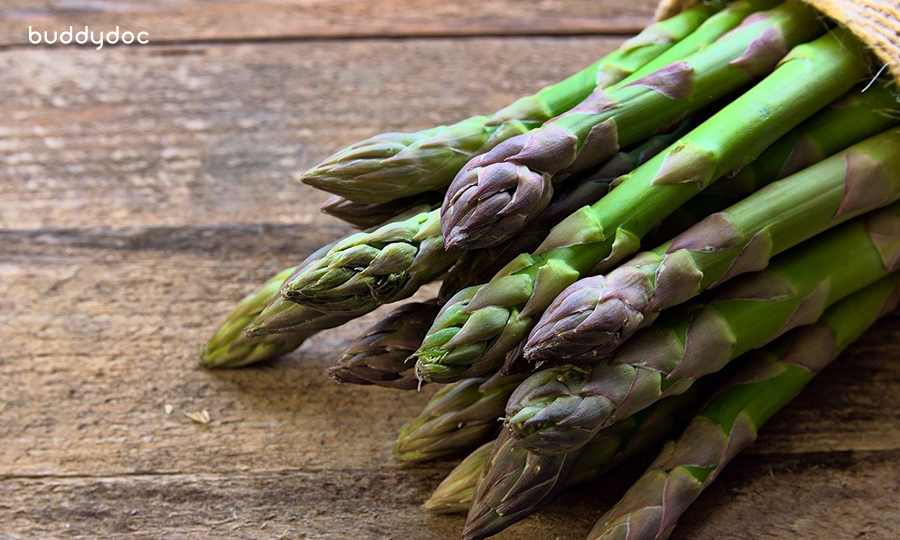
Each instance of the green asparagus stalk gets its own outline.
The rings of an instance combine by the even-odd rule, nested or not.
[[[354,341],[329,371],[330,376],[338,382],[362,385],[375,385],[397,389],[410,390],[418,388],[419,384],[414,372],[414,364],[406,362],[411,353],[415,351],[439,311],[439,304],[436,298],[425,302],[413,302],[402,305],[377,322]]]
[[[360,203],[338,196],[332,196],[322,205],[321,210],[325,213],[342,220],[359,229],[365,229],[378,226],[390,221],[416,207],[424,205],[433,205],[439,202],[442,196],[441,192],[428,192],[421,194],[384,203]]]
[[[751,24],[754,20],[754,13],[771,9],[784,1],[782,0],[733,0],[723,7],[719,5],[713,7],[721,10],[711,15],[692,33],[674,44],[666,50],[620,81],[606,86],[599,85],[595,88],[618,87],[630,84],[706,48],[726,34],[744,23]]]
[[[441,388],[431,399],[416,419],[403,427],[395,443],[394,452],[398,460],[406,462],[422,462],[436,460],[465,453],[494,438],[500,430],[502,425],[499,420],[503,413],[506,402],[512,392],[524,377],[518,376],[507,377],[496,374],[490,377],[472,378]]]
[[[317,331],[338,326],[350,320],[345,316],[341,316],[288,302],[281,297],[280,290],[287,278],[282,278],[283,272],[267,284],[258,292],[260,301],[253,312],[254,318],[246,317],[250,320],[243,327],[244,337],[254,341],[283,341],[295,337],[308,337]],[[310,255],[296,267],[292,268],[292,274],[312,262],[317,260],[336,245],[332,243],[321,247]],[[266,297],[277,278],[281,280],[277,290],[270,296]]]
[[[723,211],[710,216],[667,243],[651,251],[645,252],[606,275],[582,279],[567,288],[554,300],[532,332],[524,349],[525,358],[535,361],[553,361],[561,357],[574,361],[591,361],[608,355],[638,330],[649,325],[658,314],[740,274],[764,269],[770,258],[832,227],[878,207],[885,206],[900,199],[900,130],[891,129],[771,185]]]
[[[894,84],[880,84],[870,85],[867,83],[856,87],[783,137],[764,152],[759,158],[732,177],[723,178],[699,194],[667,217],[641,241],[643,245],[654,246],[664,243],[709,215],[727,208],[772,182],[798,172],[854,144],[884,131],[900,123],[900,115],[897,88]]]
[[[445,307],[415,355],[418,375],[425,380],[448,382],[489,372],[497,368],[528,334],[537,318],[559,293],[588,272],[602,271],[638,249],[641,237],[651,230],[659,221],[717,179],[754,161],[766,148],[817,111],[839,97],[866,73],[866,50],[851,34],[839,29],[808,44],[796,47],[781,63],[777,70],[667,150],[625,177],[624,181],[594,205],[580,209],[555,227],[534,254],[521,254],[471,297],[459,300],[459,305]]]
[[[603,516],[588,536],[588,540],[660,540],[668,538],[680,517],[707,486],[711,484],[733,457],[756,440],[758,429],[772,416],[792,400],[814,376],[832,361],[876,320],[897,307],[899,277],[893,274],[837,303],[825,313],[818,323],[795,330],[764,349],[751,353],[746,365],[725,388],[712,399],[692,421],[681,436],[666,445],[657,459],[616,505]]]
[[[824,29],[818,22],[816,11],[799,2],[789,0],[778,7],[755,15],[743,25],[702,50],[627,85],[595,90],[584,102],[539,128],[512,138],[467,163],[449,186],[442,207],[442,229],[446,249],[471,249],[488,247],[509,238],[537,216],[549,203],[555,186],[570,176],[607,160],[622,148],[637,144],[660,129],[700,110],[771,72],[792,47],[820,35]]]
[[[576,74],[531,96],[524,97],[490,116],[475,116],[457,123],[412,133],[386,133],[355,144],[338,152],[307,172],[301,180],[307,184],[360,203],[384,203],[430,191],[437,191],[445,188],[464,164],[472,157],[485,152],[507,139],[535,128],[579,103],[597,87],[603,88],[622,80],[696,30],[707,17],[725,5],[725,1],[720,0],[705,5],[697,6],[671,18],[651,25],[638,35],[627,41],[616,51]]]
[[[523,446],[536,453],[555,453],[573,450],[589,441],[594,433],[620,419],[625,418],[664,397],[685,391],[699,377],[719,370],[740,354],[769,342],[792,328],[815,322],[827,307],[883,277],[900,266],[900,202],[830,230],[774,259],[766,270],[740,277],[719,289],[709,298],[683,313],[673,313],[659,319],[624,344],[611,359],[585,368],[570,365],[538,372],[520,385],[507,405],[507,422]]]
[[[302,266],[285,280],[280,293],[288,300],[320,310],[360,315],[372,311],[381,305],[409,298],[423,285],[439,277],[449,269],[458,258],[458,254],[448,252],[443,249],[439,226],[439,210],[424,209],[406,219],[392,222],[379,227],[351,235],[337,242],[334,247],[314,261]]]
[[[683,394],[666,399],[601,431],[585,446],[572,452],[548,456],[535,455],[517,446],[515,438],[506,430],[501,434],[479,477],[463,535],[466,540],[483,538],[495,534],[530,515],[548,502],[565,487],[593,479],[629,457],[650,447],[680,429],[722,378],[716,376],[706,378]],[[461,480],[454,480],[458,486],[462,486]]]
[[[712,15],[728,7],[730,0],[713,0],[691,8],[671,18],[656,22],[646,27],[635,36],[623,42],[619,48],[602,59],[597,64],[595,85],[582,98],[571,104],[570,108],[596,88],[605,88],[621,82],[640,73],[647,65],[656,61],[662,55],[667,53],[694,34]],[[681,54],[688,54],[681,48]]]

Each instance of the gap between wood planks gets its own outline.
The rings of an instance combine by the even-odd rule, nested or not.
[[[229,471],[138,471],[122,472],[110,474],[61,474],[43,473],[21,474],[0,474],[0,482],[13,481],[46,480],[54,481],[83,480],[108,480],[129,478],[148,479],[164,477],[205,478],[227,477],[232,478],[250,478],[255,476],[275,474],[280,475],[316,475],[324,472],[398,474],[422,473],[442,478],[455,466],[456,460],[450,460],[423,464],[412,467],[399,465],[394,468],[353,468],[341,470],[312,468],[308,469],[296,468],[287,468]],[[752,446],[739,455],[740,460],[764,461],[771,467],[788,467],[792,470],[807,469],[814,467],[843,468],[855,462],[870,460],[900,460],[900,448],[890,448],[860,451],[856,450],[782,452],[758,452]]]

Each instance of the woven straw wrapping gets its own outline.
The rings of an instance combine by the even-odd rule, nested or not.
[[[842,24],[871,47],[873,51],[888,67],[898,82],[900,82],[900,0],[803,0],[827,16]],[[702,1],[700,0],[662,0],[657,13],[658,18],[666,18]]]

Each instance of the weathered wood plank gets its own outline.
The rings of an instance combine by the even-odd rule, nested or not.
[[[300,173],[342,146],[382,131],[424,128],[490,111],[578,70],[617,45],[617,39],[586,38],[486,39],[451,41],[406,40],[394,42],[370,41],[229,46],[160,47],[96,52],[21,50],[0,53],[0,143],[0,228],[17,229],[69,227],[181,225],[187,223],[309,223],[319,215],[315,207],[326,197],[294,181]]]
[[[28,28],[38,31],[61,32],[74,25],[76,31],[86,26],[95,31],[113,31],[117,25],[123,31],[148,32],[151,43],[206,41],[277,40],[322,38],[399,37],[422,36],[622,34],[636,32],[650,20],[658,2],[651,0],[620,2],[616,0],[581,0],[526,2],[510,0],[461,0],[453,2],[434,0],[241,0],[220,2],[155,0],[144,2],[125,2],[74,0],[8,0],[0,10],[0,46],[28,44]]]
[[[0,480],[0,521],[11,537],[68,538],[207,538],[256,539],[262,538],[369,539],[383,538],[456,539],[464,521],[461,516],[427,516],[418,506],[447,467],[433,469],[335,470],[319,473],[306,472],[146,475],[120,477],[34,478]],[[895,540],[900,534],[900,507],[897,503],[899,452],[884,453],[761,457],[740,455],[686,514],[671,539],[675,540],[740,540],[770,538],[805,540],[864,538],[868,540]],[[540,512],[497,536],[497,540],[582,540],[603,511],[617,499],[640,469],[634,466],[563,494]]]

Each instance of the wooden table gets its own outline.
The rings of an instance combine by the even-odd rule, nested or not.
[[[455,538],[463,518],[426,516],[418,506],[453,464],[401,468],[390,457],[393,436],[431,394],[334,385],[323,371],[342,346],[374,317],[322,334],[282,361],[250,369],[208,373],[195,364],[201,345],[234,302],[266,277],[350,229],[317,212],[324,196],[297,183],[298,173],[345,144],[381,131],[423,128],[499,107],[589,63],[650,20],[654,0],[485,0],[272,0],[115,2],[78,0],[7,0],[0,10],[0,448],[0,538]],[[685,516],[673,539],[894,539],[900,536],[900,318],[882,322],[766,427],[758,443],[735,462]],[[505,539],[580,539],[640,471],[639,464],[567,494],[544,511],[500,536]],[[69,26],[149,32],[151,45],[107,48],[33,46],[26,30],[65,30]],[[206,409],[213,420],[206,426],[191,422],[183,413]]]

